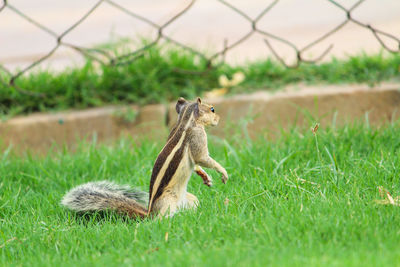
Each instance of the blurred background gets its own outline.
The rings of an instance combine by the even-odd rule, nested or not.
[[[326,60],[333,56],[341,58],[362,52],[373,53],[381,51],[383,46],[367,25],[394,36],[400,36],[400,1],[392,0],[340,1],[302,0],[263,1],[259,0],[246,1],[234,0],[229,1],[205,0],[192,1],[184,0],[155,0],[151,1],[125,0],[102,1],[94,0],[81,1],[77,0],[62,1],[42,0],[13,0],[3,2],[0,13],[0,64],[11,72],[29,67],[34,62],[49,54],[55,47],[60,36],[61,45],[40,66],[60,69],[83,62],[82,54],[77,52],[76,47],[86,49],[126,39],[135,40],[142,38],[152,41],[156,40],[161,26],[174,18],[172,22],[163,28],[160,42],[171,41],[209,55],[230,48],[224,58],[229,62],[235,64],[267,57],[273,54],[265,42],[266,37],[277,54],[289,64],[297,58],[295,49],[305,48],[333,30],[337,30],[304,51],[304,59],[314,59],[332,45]],[[398,50],[399,41],[384,34],[378,34],[388,49]],[[252,31],[252,20],[257,20],[255,25],[260,32]],[[348,19],[346,11],[350,11],[352,21]],[[229,48],[244,37],[243,42]],[[131,49],[140,49],[138,45]]]
[[[400,0],[362,0],[358,1],[306,0],[245,1],[237,0],[155,0],[151,1],[121,0],[52,1],[48,0],[3,0],[0,4],[0,117],[0,137],[6,149],[11,144],[19,144],[25,148],[37,147],[44,150],[55,144],[73,143],[78,139],[94,136],[100,140],[114,139],[122,133],[139,136],[154,132],[165,136],[176,119],[176,113],[172,103],[179,97],[193,99],[198,96],[208,98],[224,120],[216,133],[223,137],[231,134],[228,121],[233,121],[253,136],[261,132],[269,137],[283,128],[295,125],[306,129],[318,122],[326,125],[366,119],[367,123],[377,124],[395,121],[400,101],[399,87],[400,73]],[[297,90],[302,94],[284,95]],[[216,100],[222,96],[230,96],[224,100]],[[23,117],[33,113],[40,113],[27,118]],[[382,91],[369,89],[380,87]]]

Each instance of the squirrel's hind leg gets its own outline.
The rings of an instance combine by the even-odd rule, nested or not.
[[[154,203],[153,210],[157,212],[160,218],[165,217],[171,217],[177,212],[180,210],[189,209],[196,209],[199,203],[197,197],[190,193],[186,193],[186,199],[182,202],[179,204],[177,204],[176,199],[170,196],[165,196],[161,197]]]
[[[186,193],[186,200],[187,200],[186,204],[186,208],[191,209],[196,209],[199,203],[199,202],[196,196],[190,193]]]

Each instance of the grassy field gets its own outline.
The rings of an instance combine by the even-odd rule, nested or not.
[[[43,158],[33,156],[15,157],[9,150],[0,156],[0,266],[144,266],[320,266],[326,264],[330,266],[396,266],[400,261],[400,207],[376,204],[373,200],[381,198],[377,186],[382,186],[391,192],[394,197],[400,194],[400,141],[399,137],[400,123],[377,130],[357,125],[336,129],[319,129],[316,136],[309,132],[301,133],[294,130],[286,133],[277,141],[260,140],[252,141],[241,138],[225,140],[210,137],[210,154],[227,168],[231,178],[224,186],[215,172],[210,171],[214,178],[214,185],[211,189],[203,185],[200,178],[192,177],[188,190],[198,196],[201,204],[196,212],[185,211],[170,219],[137,221],[129,220],[111,213],[103,217],[96,215],[81,217],[59,206],[60,199],[69,188],[88,181],[109,179],[121,183],[134,185],[147,191],[153,162],[163,144],[146,142],[140,147],[129,140],[122,140],[109,147],[83,143],[77,152],[54,152]]]

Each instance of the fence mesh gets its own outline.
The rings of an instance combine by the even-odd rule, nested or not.
[[[60,34],[57,33],[20,10],[8,0],[3,0],[0,10],[0,18],[3,10],[8,10],[14,13],[56,40],[55,45],[45,54],[22,69],[14,72],[8,70],[5,66],[0,64],[0,69],[8,75],[0,75],[0,81],[3,85],[13,87],[20,92],[28,94],[31,93],[16,85],[16,80],[33,68],[41,64],[56,52],[61,47],[68,47],[86,57],[103,64],[115,65],[126,64],[135,60],[141,56],[149,49],[162,41],[166,41],[206,60],[208,68],[211,69],[217,65],[224,61],[226,55],[229,51],[245,42],[253,35],[257,33],[263,36],[266,47],[271,51],[278,61],[288,68],[296,68],[302,63],[314,64],[327,55],[334,45],[329,45],[321,54],[313,58],[304,57],[304,53],[319,44],[330,36],[339,31],[350,22],[368,30],[384,49],[391,53],[398,53],[400,50],[400,39],[394,35],[354,18],[353,13],[363,3],[368,0],[362,0],[358,1],[349,8],[345,7],[337,1],[329,0],[325,0],[344,13],[344,19],[334,27],[315,39],[301,47],[286,39],[266,30],[259,26],[259,21],[264,17],[278,4],[279,0],[275,0],[262,9],[257,16],[252,17],[229,2],[222,0],[214,0],[220,3],[223,7],[231,10],[245,19],[250,26],[250,30],[234,42],[229,44],[225,41],[222,49],[210,55],[205,54],[193,47],[187,45],[177,40],[165,33],[165,29],[178,20],[186,13],[195,6],[196,0],[189,1],[184,7],[171,17],[164,24],[159,24],[147,18],[112,0],[99,0],[81,16],[78,20],[68,27]],[[65,41],[66,37],[93,14],[106,3],[129,16],[144,23],[153,28],[158,32],[155,38],[142,47],[121,55],[116,55],[105,49],[97,48],[91,48],[75,45]],[[288,46],[294,51],[296,58],[294,63],[288,64],[273,46],[271,40],[276,41]],[[396,46],[388,45],[388,41],[396,43]],[[192,70],[176,70],[190,73]]]

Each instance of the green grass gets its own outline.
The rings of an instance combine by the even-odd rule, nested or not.
[[[399,173],[400,157],[399,123],[378,130],[356,125],[335,129],[320,129],[315,137],[311,132],[301,133],[294,131],[283,133],[281,138],[275,142],[262,139],[244,142],[242,138],[233,138],[226,141],[210,136],[210,154],[225,167],[230,175],[228,183],[224,186],[215,172],[210,171],[215,180],[212,189],[203,185],[199,177],[192,177],[188,190],[198,196],[201,205],[196,212],[187,211],[169,219],[137,222],[110,213],[103,217],[96,215],[80,217],[58,205],[67,189],[85,182],[106,179],[147,189],[153,162],[163,144],[150,142],[137,146],[130,140],[123,140],[109,147],[83,143],[77,152],[53,152],[42,159],[28,154],[23,157],[14,156],[10,151],[0,154],[0,266],[144,266],[322,266],[392,266],[400,261],[400,249],[398,242],[400,235],[400,207],[377,205],[373,201],[380,198],[377,187],[382,185],[395,196],[400,195]],[[224,205],[225,199],[229,199],[229,205]],[[166,231],[169,238],[165,240]]]
[[[15,84],[30,94],[25,93],[0,83],[0,115],[10,116],[40,111],[76,109],[114,104],[134,103],[139,104],[158,103],[176,99],[181,96],[189,98],[193,98],[213,88],[218,87],[218,78],[222,73],[230,77],[237,71],[241,71],[246,75],[246,79],[240,86],[234,89],[231,93],[245,92],[262,89],[267,90],[274,90],[288,84],[301,82],[310,83],[366,83],[373,84],[388,80],[400,78],[400,54],[386,55],[382,53],[375,55],[362,54],[343,60],[333,59],[329,62],[315,65],[302,64],[297,69],[287,69],[278,62],[270,59],[264,59],[239,66],[232,66],[227,64],[219,65],[214,69],[208,70],[206,61],[186,51],[165,47],[153,47],[145,52],[143,56],[129,64],[120,66],[112,66],[108,65],[98,66],[89,61],[82,67],[71,68],[58,73],[44,70],[38,70],[17,79]],[[0,78],[5,81],[11,79],[6,74],[0,72]]]

